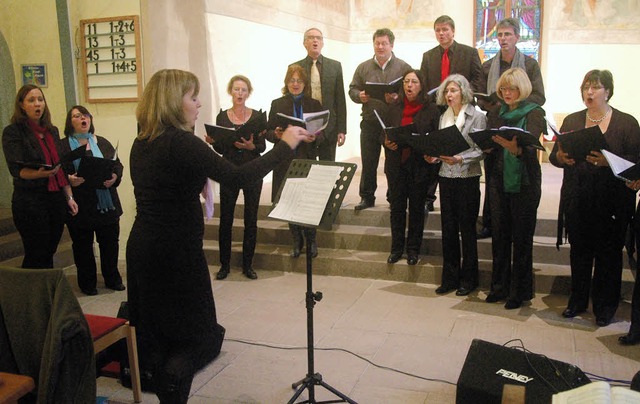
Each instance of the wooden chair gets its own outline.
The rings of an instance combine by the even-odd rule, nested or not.
[[[136,403],[142,402],[142,395],[137,350],[135,327],[131,326],[127,320],[119,318],[85,314],[92,336],[94,346],[94,350],[96,355],[123,338],[126,338],[128,354],[131,372],[131,380],[134,399]]]
[[[11,404],[18,403],[18,400],[26,394],[33,390],[35,386],[34,380],[30,377],[21,375],[0,372],[0,404]]]

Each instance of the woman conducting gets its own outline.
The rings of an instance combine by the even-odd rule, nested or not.
[[[96,295],[97,275],[96,262],[93,249],[94,235],[98,243],[100,252],[100,266],[106,288],[118,291],[125,290],[118,268],[119,242],[119,219],[122,214],[122,209],[118,195],[117,188],[122,179],[123,167],[116,155],[116,151],[108,140],[95,134],[92,116],[86,108],[78,105],[71,108],[67,115],[64,132],[66,137],[60,144],[61,151],[65,154],[77,149],[84,149],[86,155],[110,160],[114,159],[112,176],[97,186],[85,182],[85,178],[78,176],[77,172],[81,162],[80,158],[64,163],[63,168],[73,189],[76,202],[80,208],[78,214],[68,219],[67,224],[72,241],[72,248],[77,271],[77,281],[82,292],[87,295]]]
[[[564,226],[570,244],[571,292],[567,307],[562,314],[565,318],[572,318],[587,310],[590,296],[597,326],[607,326],[612,320],[619,304],[622,272],[622,254],[627,226],[634,212],[635,194],[624,182],[614,177],[603,154],[595,149],[584,160],[572,158],[563,149],[560,142],[556,142],[549,161],[564,170],[559,212],[559,220]],[[640,129],[635,118],[608,105],[614,90],[612,74],[607,70],[591,70],[584,77],[580,89],[586,109],[569,115],[564,119],[560,132],[566,132],[582,129],[598,125],[604,136],[609,151],[629,161],[637,162],[640,151]]]
[[[286,128],[283,119],[276,114],[280,113],[302,119],[304,113],[318,112],[323,110],[320,102],[310,96],[311,88],[308,76],[300,65],[295,64],[288,67],[285,77],[282,92],[283,96],[272,101],[269,113],[269,129],[266,135],[268,141],[277,144],[280,140],[283,132]],[[316,236],[316,229],[304,227],[292,224],[288,224],[292,237],[292,248],[290,255],[295,258],[300,256],[306,238],[310,243],[310,254],[314,259],[318,254]],[[295,152],[295,159],[316,159],[316,151],[315,136],[321,136],[321,134],[309,134],[315,137],[309,137],[306,143],[300,145]],[[275,200],[279,189],[284,180],[290,161],[284,161],[273,169],[272,191],[271,200]]]
[[[10,125],[4,128],[2,140],[4,154],[13,181],[12,212],[14,223],[21,237],[24,250],[22,267],[36,269],[53,268],[53,258],[62,235],[67,210],[73,215],[78,214],[78,206],[73,198],[72,191],[64,172],[60,167],[60,154],[58,150],[59,134],[58,130],[51,122],[51,115],[42,90],[37,86],[29,84],[20,88],[16,96]]]
[[[468,135],[472,130],[484,130],[487,124],[486,117],[472,105],[473,95],[469,82],[463,75],[454,74],[447,77],[441,84],[437,92],[437,104],[446,105],[447,109],[441,117],[439,125],[440,129],[456,125],[469,145],[468,149],[455,156],[439,156],[443,163],[440,168],[439,173],[443,257],[442,284],[435,292],[441,295],[457,288],[456,295],[466,296],[478,286],[478,260],[476,232],[475,228],[480,204],[480,188],[479,181],[481,174],[480,162],[483,157],[483,153]],[[460,251],[460,235],[462,239],[462,261]]]
[[[244,196],[244,228],[242,260],[243,274],[250,279],[257,279],[257,273],[251,268],[257,240],[257,217],[263,181],[261,179],[241,187],[234,184],[221,184],[220,191],[220,211],[219,245],[221,267],[215,278],[221,280],[228,276],[230,269],[232,230],[236,203],[241,188]],[[239,128],[261,113],[246,106],[246,101],[254,90],[248,77],[237,75],[231,78],[227,87],[227,92],[232,98],[232,107],[225,111],[220,111],[216,119],[216,126]],[[213,144],[213,148],[227,160],[238,166],[242,165],[259,157],[264,152],[266,147],[263,133],[252,133],[248,140],[241,136],[238,141],[232,142],[217,141],[207,136],[206,141]]]
[[[521,307],[522,303],[534,298],[534,286],[532,253],[538,206],[541,198],[541,169],[537,156],[537,150],[531,147],[518,146],[516,135],[510,141],[496,134],[492,139],[499,146],[490,150],[486,158],[493,159],[489,192],[492,218],[492,251],[493,259],[491,289],[486,301],[490,303],[506,299],[505,309],[515,309]],[[525,71],[519,68],[512,68],[502,74],[496,85],[496,93],[501,101],[501,105],[488,113],[488,126],[495,129],[504,126],[519,127],[538,137],[547,130],[543,109],[535,103],[524,101],[532,91],[531,83]]]
[[[198,196],[208,178],[223,183],[236,183],[241,186],[259,180],[283,160],[290,160],[298,143],[307,137],[306,131],[300,128],[289,128],[282,133],[282,141],[264,156],[239,167],[219,156],[204,142],[194,135],[193,131],[201,104],[198,98],[199,80],[192,73],[180,70],[160,70],[152,76],[144,91],[136,112],[139,128],[139,133],[132,147],[130,158],[131,170],[137,213],[127,245],[127,263],[128,295],[132,323],[137,329],[142,367],[154,370],[153,377],[157,395],[162,403],[186,403],[195,373],[216,357],[222,342],[216,333],[217,321],[210,277],[202,246],[204,228],[202,207]]]
[[[417,265],[423,237],[425,218],[425,202],[427,197],[428,185],[435,174],[436,168],[426,163],[422,155],[406,145],[401,146],[385,137],[384,141],[385,151],[385,162],[384,169],[388,185],[388,191],[387,195],[390,205],[390,218],[392,238],[391,252],[387,260],[388,264],[393,264],[400,260],[406,248],[408,265]],[[437,129],[439,114],[437,107],[432,103],[425,103],[424,91],[424,78],[420,70],[411,70],[403,76],[403,86],[399,96],[399,102],[390,107],[387,126],[403,126],[414,123],[419,133],[425,133]],[[405,244],[405,231],[407,227],[407,207],[409,212],[408,229]]]

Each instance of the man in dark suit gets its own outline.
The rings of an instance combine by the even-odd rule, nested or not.
[[[329,123],[325,129],[323,139],[317,141],[317,152],[319,160],[335,161],[336,147],[344,145],[346,134],[346,103],[341,62],[325,57],[321,53],[324,44],[322,32],[316,28],[311,28],[304,32],[303,44],[307,52],[307,57],[294,63],[302,66],[310,79],[311,85],[311,96],[322,104],[323,108],[330,111]],[[317,70],[317,76],[314,71],[314,63]]]
[[[469,46],[457,43],[454,39],[455,33],[455,23],[452,18],[446,15],[442,15],[435,20],[434,27],[435,35],[439,45],[424,53],[420,69],[426,80],[425,93],[438,87],[445,78],[451,74],[461,74],[468,80],[474,92],[476,92],[481,78],[481,61],[477,50]],[[435,194],[438,182],[437,174],[430,182],[428,191],[426,207],[430,212],[434,210],[433,204],[436,198]],[[432,93],[429,97],[434,101],[436,93]]]

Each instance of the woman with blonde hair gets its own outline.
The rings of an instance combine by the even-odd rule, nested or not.
[[[145,89],[136,112],[139,125],[139,133],[131,149],[130,163],[137,213],[127,244],[127,275],[131,322],[136,326],[139,339],[139,351],[142,367],[152,370],[156,393],[162,403],[186,403],[194,375],[218,355],[222,343],[207,264],[202,247],[204,227],[202,207],[199,196],[207,178],[223,183],[247,184],[263,177],[278,163],[293,158],[293,150],[300,141],[306,138],[306,131],[300,128],[288,128],[282,135],[282,141],[264,156],[238,167],[219,156],[204,142],[193,134],[200,104],[198,97],[200,86],[196,75],[187,71],[168,69],[154,73]]]
[[[493,257],[491,290],[485,300],[491,303],[506,299],[505,309],[516,309],[534,297],[534,284],[532,254],[538,207],[541,196],[541,169],[535,148],[519,146],[516,135],[511,141],[495,134],[492,139],[497,146],[487,151],[487,159],[492,159],[490,175],[490,202],[492,221],[492,249]],[[488,113],[488,126],[495,129],[504,126],[518,127],[525,130],[537,137],[546,132],[546,122],[544,118],[544,110],[537,104],[525,101],[532,91],[532,85],[525,71],[519,68],[511,68],[501,75],[496,85],[496,93],[501,102],[499,106]]]

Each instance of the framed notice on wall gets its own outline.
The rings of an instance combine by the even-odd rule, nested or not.
[[[138,16],[114,17],[84,20],[80,20],[83,45],[82,64],[84,75],[84,87],[85,99],[90,103],[123,102],[137,102],[142,92],[142,73],[140,42],[140,29]]]

